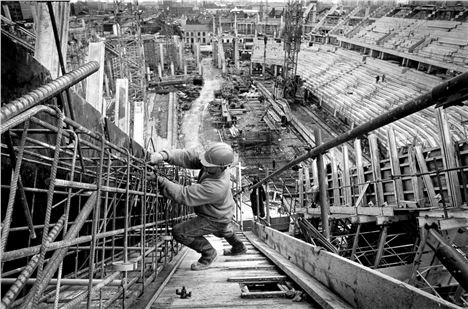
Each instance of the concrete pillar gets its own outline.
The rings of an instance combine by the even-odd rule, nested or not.
[[[317,8],[316,3],[314,6],[313,4],[312,11],[312,23],[316,23],[317,12]]]
[[[199,68],[200,64],[200,44],[198,41],[196,44],[196,57],[197,65]]]
[[[223,58],[222,67],[222,73],[226,74],[227,72],[226,62]]]
[[[237,18],[237,14],[235,12],[234,17],[234,31],[236,38],[238,34]]]
[[[187,77],[188,73],[187,75],[187,65],[188,64],[184,63],[184,77]]]
[[[144,102],[142,101],[137,101],[132,104],[134,104],[133,123],[133,140],[142,146],[144,146],[144,122],[145,124],[144,117]]]
[[[129,126],[130,108],[128,102],[128,79],[117,79],[116,82],[115,104],[114,117],[115,124],[125,133],[129,134]]]
[[[101,115],[105,115],[105,106],[103,106],[103,94],[104,72],[104,61],[105,49],[104,42],[90,42],[88,48],[88,55],[86,58],[86,62],[95,61],[99,63],[99,71],[87,78],[86,87],[86,101],[92,105],[95,109],[101,113]]]
[[[218,43],[218,66],[216,66],[220,69],[222,68],[222,64],[224,57],[224,52],[221,38],[220,41]]]
[[[238,49],[239,43],[239,39],[236,37],[234,40],[234,60],[236,68],[237,69],[239,70],[240,69],[239,58],[239,47]]]
[[[179,43],[179,67],[180,69],[183,65],[184,61],[183,62],[184,56],[184,44],[182,40]]]
[[[163,77],[161,63],[159,63],[158,66],[158,74],[159,78],[162,78]]]
[[[370,7],[368,7],[370,6],[366,7],[365,12],[365,16],[363,17],[368,18],[370,14]]]
[[[116,36],[120,36],[120,25],[118,24],[114,24],[112,28],[113,32],[114,35]]]
[[[171,75],[174,77],[175,75],[175,71],[174,64],[171,60],[170,67],[171,71]]]
[[[273,65],[274,69],[274,75],[276,78],[277,74],[277,65]]]
[[[160,54],[160,59],[161,69],[164,70],[164,48],[163,43],[161,43],[159,44]]]
[[[55,43],[54,35],[50,18],[49,11],[45,3],[36,3],[35,6],[36,12],[35,16],[36,34],[37,37],[36,42],[34,56],[45,68],[49,70],[53,79],[55,79],[61,75],[59,61]],[[58,3],[53,3],[53,7],[58,33],[59,39],[61,43],[61,49],[66,67],[66,59],[68,38],[69,14],[70,3],[60,2]]]

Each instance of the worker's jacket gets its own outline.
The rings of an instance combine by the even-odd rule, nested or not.
[[[195,213],[200,216],[216,222],[229,223],[233,217],[235,204],[232,196],[229,169],[227,169],[218,176],[214,176],[205,172],[200,160],[198,151],[192,150],[177,150],[169,151],[165,150],[168,156],[167,162],[174,165],[192,169],[201,169],[198,178],[198,183],[185,186],[174,183],[162,177],[159,181],[163,195],[177,202],[194,208]]]

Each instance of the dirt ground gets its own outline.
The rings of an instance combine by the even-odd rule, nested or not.
[[[219,137],[216,129],[211,125],[210,116],[207,109],[209,102],[214,99],[214,91],[220,89],[222,84],[223,80],[220,70],[216,69],[212,64],[212,58],[204,58],[201,62],[203,70],[204,83],[199,96],[193,103],[190,109],[185,112],[181,126],[182,135],[178,137],[182,148],[197,148],[202,147],[210,143],[219,141]]]

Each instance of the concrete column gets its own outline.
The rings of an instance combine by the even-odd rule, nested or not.
[[[274,69],[274,75],[276,78],[277,74],[277,65],[273,65]]]
[[[188,73],[187,75],[187,65],[188,64],[184,63],[184,77],[187,77]]]
[[[236,37],[234,40],[234,60],[236,68],[237,69],[239,70],[240,69],[239,58],[239,47],[238,49],[239,43],[239,39]]]
[[[163,77],[161,63],[159,63],[158,66],[158,74],[159,78],[162,78]]]
[[[36,15],[34,13],[36,29],[36,37],[37,35],[34,56],[45,68],[49,70],[53,79],[55,79],[61,75],[59,61],[55,43],[54,35],[50,18],[49,11],[45,3],[36,3],[35,5]],[[62,2],[58,3],[53,3],[53,9],[58,30],[58,34],[61,45],[62,54],[64,58],[65,65],[66,67],[66,60],[68,37],[69,15],[69,3]]]
[[[88,55],[86,58],[86,62],[95,61],[99,63],[99,70],[95,73],[88,77],[86,84],[86,101],[92,105],[95,109],[101,113],[101,115],[105,115],[105,108],[103,104],[103,94],[104,72],[104,61],[105,49],[104,42],[90,42],[88,48]]]
[[[200,44],[198,41],[196,44],[196,56],[197,66],[200,66]]]
[[[234,17],[234,31],[236,38],[238,34],[237,21],[237,15],[235,12]]]
[[[164,48],[163,43],[161,43],[159,44],[160,54],[160,59],[161,69],[164,70]]]
[[[184,54],[184,45],[183,41],[180,41],[179,44],[179,67],[180,69],[183,65],[184,61],[183,62]]]
[[[129,134],[130,130],[129,125],[130,109],[128,101],[128,79],[116,79],[115,108],[114,113],[115,117],[114,123],[125,133]]]
[[[174,64],[171,60],[170,67],[171,71],[171,75],[174,77],[175,75],[175,71]]]
[[[223,59],[222,66],[222,71],[225,75],[227,72],[226,61]]]
[[[314,6],[313,4],[312,13],[312,23],[316,23],[317,12],[317,8],[316,3]]]
[[[221,69],[223,65],[224,53],[224,52],[221,38],[219,42],[218,40],[218,68]]]

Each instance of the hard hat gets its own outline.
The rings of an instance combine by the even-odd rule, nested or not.
[[[234,159],[234,153],[232,149],[228,144],[222,143],[215,143],[209,147],[206,151],[200,154],[200,159],[203,166],[208,167],[224,167],[228,166],[233,163]]]

